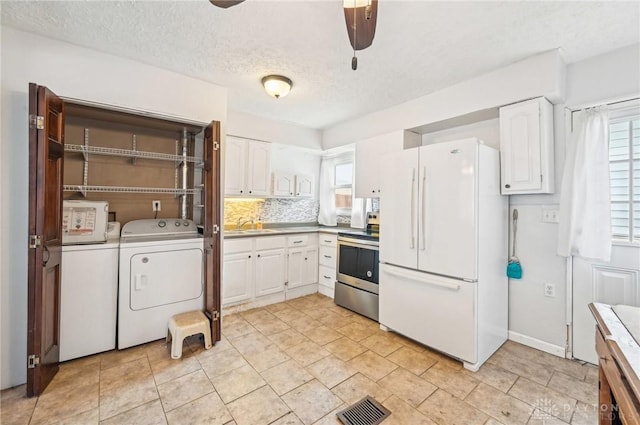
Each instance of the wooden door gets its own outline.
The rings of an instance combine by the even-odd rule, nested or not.
[[[28,276],[27,396],[35,396],[41,394],[58,371],[59,360],[61,267],[62,223],[62,188],[64,145],[64,102],[45,87],[29,83],[29,112],[30,116],[29,143],[29,233]]]
[[[214,121],[205,129],[204,140],[203,196],[204,202],[204,243],[205,251],[204,268],[205,290],[205,307],[211,321],[211,333],[213,342],[221,340],[221,323],[220,319],[221,313],[221,234],[220,230],[221,216],[220,153],[220,133],[219,122]]]

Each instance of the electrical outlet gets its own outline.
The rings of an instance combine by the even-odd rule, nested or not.
[[[159,200],[153,200],[152,203],[152,211],[155,212],[161,211],[161,201]]]
[[[555,297],[555,285],[551,283],[545,283],[544,286],[544,295],[547,297]]]

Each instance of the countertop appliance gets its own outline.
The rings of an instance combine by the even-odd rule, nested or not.
[[[177,218],[173,219],[147,219],[130,221],[123,226],[121,237],[119,269],[118,326],[117,348],[121,349],[166,337],[168,320],[175,314],[204,309],[204,288],[203,269],[204,239],[198,233],[195,223],[190,220]]]
[[[504,265],[507,252],[507,236],[508,211],[507,198],[500,195],[499,152],[475,138],[439,143],[399,152],[386,158],[387,170],[382,188],[381,203],[383,232],[380,241],[380,321],[381,325],[463,361],[465,368],[476,371],[507,339],[508,302],[507,279],[504,273]]]
[[[108,202],[102,201],[66,200],[63,203],[63,217],[62,224],[63,232],[62,241],[63,245],[72,244],[83,244],[104,243],[107,239]]]
[[[336,304],[344,307],[377,321],[379,314],[378,290],[379,282],[379,212],[368,213],[366,230],[362,231],[351,230],[338,233],[337,280],[334,291],[334,300]]]
[[[108,222],[106,243],[67,245],[62,246],[61,298],[60,325],[60,362],[114,349],[116,342],[117,303],[118,289],[118,267],[120,232],[120,222]]]

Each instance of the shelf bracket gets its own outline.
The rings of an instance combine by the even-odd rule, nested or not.
[[[131,163],[134,165],[136,165],[137,161],[137,143],[136,134],[133,134],[132,137],[132,152]]]

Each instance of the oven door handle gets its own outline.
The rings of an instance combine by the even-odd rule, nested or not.
[[[415,246],[415,195],[416,189],[415,191],[416,175],[415,177],[416,169],[412,167],[412,173],[411,196],[410,219],[410,249],[413,250]]]

